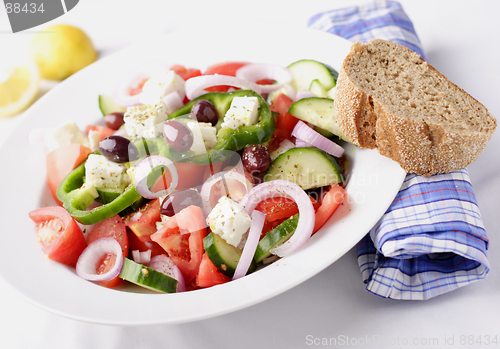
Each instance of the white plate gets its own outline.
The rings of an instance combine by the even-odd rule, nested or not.
[[[350,159],[347,190],[347,202],[337,210],[332,219],[299,251],[261,270],[239,280],[207,289],[178,294],[157,294],[129,292],[107,289],[77,277],[73,269],[44,258],[34,234],[34,225],[28,217],[28,212],[41,206],[54,205],[45,183],[45,152],[44,147],[29,145],[27,141],[28,130],[48,126],[54,126],[73,119],[82,128],[100,120],[101,116],[97,103],[97,94],[109,94],[118,78],[130,69],[146,61],[163,59],[171,64],[178,63],[190,67],[203,68],[212,63],[229,60],[275,63],[285,65],[304,58],[316,59],[338,69],[350,46],[349,42],[333,35],[301,28],[290,28],[279,25],[258,24],[248,28],[229,31],[216,27],[200,30],[175,32],[154,40],[152,44],[136,46],[101,60],[68,79],[56,87],[33,106],[23,122],[5,143],[0,152],[2,171],[1,191],[2,252],[0,256],[0,275],[27,299],[42,308],[60,315],[88,322],[126,325],[188,322],[207,318],[244,308],[278,295],[315,275],[337,260],[357,243],[379,219],[393,200],[405,176],[404,171],[395,163],[381,156],[377,152],[348,146],[346,152]]]

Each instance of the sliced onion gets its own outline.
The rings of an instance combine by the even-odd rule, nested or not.
[[[297,101],[304,98],[318,97],[315,94],[308,90],[301,90],[297,92],[295,96],[294,101]]]
[[[145,198],[152,199],[168,195],[176,189],[179,180],[177,171],[174,163],[170,160],[160,155],[155,155],[144,158],[140,163],[136,165],[134,180],[137,192]],[[167,167],[170,173],[172,181],[170,185],[167,189],[154,193],[151,192],[147,184],[147,177],[154,168],[161,165]]]
[[[76,266],[76,272],[78,276],[84,279],[92,281],[108,281],[113,279],[120,273],[123,263],[123,253],[120,244],[115,239],[108,237],[103,237],[89,244],[79,257]],[[96,268],[99,261],[108,254],[116,255],[116,261],[113,267],[108,272],[101,274],[97,274]]]
[[[139,99],[139,94],[134,95],[130,95],[130,89],[138,85],[152,76],[168,69],[163,63],[157,62],[152,62],[154,63],[149,63],[137,69],[123,78],[117,86],[116,86],[112,97],[114,102],[118,105],[124,107],[135,106],[140,104]]]
[[[206,88],[215,86],[226,85],[232,86],[244,89],[250,89],[260,94],[262,85],[251,82],[235,77],[231,76],[221,75],[216,74],[214,75],[207,75],[194,77],[187,80],[185,85],[186,95],[189,100],[193,100],[203,94],[207,93]]]
[[[132,253],[131,251],[134,262],[141,264],[149,263],[151,259],[151,249],[146,250],[148,251],[142,251],[142,252],[138,250],[133,250]]]
[[[297,146],[296,145],[296,144],[287,139],[284,139],[279,145],[277,149],[276,149],[270,154],[272,162],[273,161],[278,157],[278,156],[287,151]]]
[[[177,292],[182,292],[186,291],[186,286],[185,281],[181,272],[172,260],[168,257],[164,255],[157,255],[152,257],[150,262],[145,265],[155,270],[173,278],[178,281],[177,286]]]
[[[241,200],[240,204],[250,216],[258,204],[263,200],[274,197],[283,197],[292,199],[296,202],[299,210],[299,218],[296,230],[292,237],[278,247],[271,249],[271,253],[283,257],[292,253],[302,246],[311,237],[315,223],[315,212],[311,201],[305,191],[296,184],[285,180],[274,180],[262,183],[252,188]]]
[[[123,127],[119,129],[113,134],[115,135],[122,136],[120,137],[128,138],[129,136],[127,132],[125,127]]]
[[[162,98],[162,102],[165,104],[167,114],[169,114],[173,112],[183,106],[183,101],[181,97],[177,91],[172,91],[174,92],[169,93]]]
[[[261,211],[254,210],[252,213],[252,221],[250,229],[248,235],[247,240],[244,246],[243,251],[237,265],[235,272],[233,276],[233,280],[237,279],[246,275],[247,271],[250,266],[258,244],[260,239],[265,220],[265,216]]]
[[[343,154],[344,150],[342,147],[318,133],[301,121],[299,121],[294,128],[292,132],[292,136],[296,137],[296,138],[308,143],[313,146],[318,148],[336,157],[339,157]]]
[[[267,79],[275,80],[277,83],[270,85],[260,85],[261,93],[269,93],[282,88],[285,83],[291,82],[293,77],[289,69],[275,64],[256,63],[243,66],[236,71],[235,77],[255,83],[260,80]]]
[[[312,147],[312,145],[302,140],[297,138],[295,141],[295,147]]]
[[[284,88],[286,92],[287,96],[293,100],[295,100],[297,92],[292,86],[291,84],[287,83],[285,83],[284,86]]]
[[[203,213],[207,216],[211,212],[213,208],[211,205],[211,192],[214,185],[222,180],[230,179],[232,180],[236,180],[244,185],[246,190],[245,193],[253,186],[245,176],[245,175],[235,170],[229,170],[220,172],[213,175],[206,180],[202,186],[200,193],[202,199],[202,203]],[[228,193],[223,193],[224,196]],[[234,197],[233,200],[237,201]]]

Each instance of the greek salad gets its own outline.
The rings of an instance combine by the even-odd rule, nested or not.
[[[97,97],[104,121],[97,125],[89,125],[84,133],[74,122],[60,125],[45,132],[47,184],[57,205],[36,209],[28,214],[35,223],[35,232],[44,254],[51,260],[75,267],[77,276],[115,289],[128,282],[159,292],[173,293],[215,286],[240,278],[298,250],[324,225],[345,198],[344,181],[345,158],[340,140],[348,141],[336,124],[333,107],[337,72],[321,62],[305,59],[284,67],[265,63],[225,62],[210,66],[204,71],[179,65],[150,65],[131,74],[118,84],[113,95]]]

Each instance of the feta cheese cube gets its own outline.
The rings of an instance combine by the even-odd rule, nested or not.
[[[86,185],[92,185],[96,188],[124,188],[128,183],[128,176],[126,173],[126,166],[123,164],[113,162],[109,160],[102,155],[90,154],[85,164]]]
[[[235,202],[226,196],[222,196],[219,200],[217,204],[210,213],[207,218],[207,223],[213,233],[218,235],[229,244],[237,248],[246,232],[247,232],[251,225],[251,217]]]
[[[213,148],[217,144],[216,129],[211,123],[200,122],[194,121],[190,121],[185,124],[189,127],[193,134],[193,144],[190,149],[192,151],[198,154],[206,153],[209,149]]]
[[[44,141],[49,152],[54,150],[62,146],[67,146],[71,144],[77,143],[89,147],[89,141],[84,133],[79,129],[75,122],[71,123],[67,123],[55,128],[50,130],[46,133],[44,137]]]
[[[96,130],[90,130],[88,134],[89,146],[92,151],[94,151],[99,148],[99,145],[101,138],[100,132]]]
[[[157,137],[163,133],[163,124],[167,119],[166,109],[163,103],[161,102],[156,104],[146,105],[141,105],[133,107],[129,107],[124,115],[125,128],[128,135],[133,138],[138,138],[143,137],[147,139]]]
[[[258,121],[259,102],[257,97],[248,97],[234,97],[229,108],[224,117],[224,121],[221,125],[222,128],[228,128],[235,129],[241,126],[249,126],[257,123]]]
[[[185,96],[185,81],[173,71],[169,70],[161,73],[150,78],[146,81],[139,96],[139,102],[143,104],[156,104],[161,102],[162,98],[168,94],[175,91],[177,91],[182,101]]]

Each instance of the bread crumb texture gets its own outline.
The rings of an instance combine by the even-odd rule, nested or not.
[[[375,39],[365,44],[355,43],[344,61],[339,74],[335,104],[336,119],[339,126],[348,138],[360,147],[369,148],[377,148],[380,153],[396,161],[408,172],[426,176],[441,173],[447,173],[467,166],[476,160],[489,141],[496,127],[497,121],[484,106],[463,90],[451,82],[417,54],[403,46],[390,41]]]

